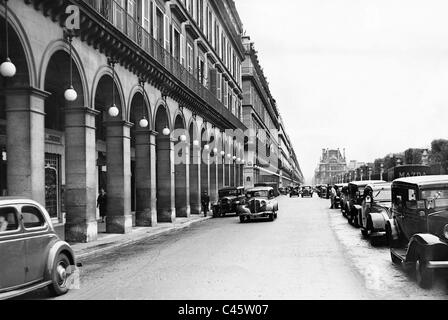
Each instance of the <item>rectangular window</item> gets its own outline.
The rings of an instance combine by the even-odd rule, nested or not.
[[[187,42],[187,68],[190,73],[193,74],[193,49],[189,42],[188,44]]]
[[[217,97],[220,102],[222,99],[222,91],[221,93],[222,79],[221,81],[222,76],[220,72],[217,72],[217,80],[216,78],[217,86]]]
[[[145,30],[150,33],[151,33],[151,19],[150,21],[151,13],[150,7],[151,5],[150,0],[143,0],[142,5],[142,25]]]

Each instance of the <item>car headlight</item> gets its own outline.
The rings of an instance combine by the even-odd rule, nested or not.
[[[444,231],[444,235],[447,240],[448,238],[448,223],[446,226],[445,224]]]

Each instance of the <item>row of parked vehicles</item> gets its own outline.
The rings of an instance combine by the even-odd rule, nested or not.
[[[434,272],[438,269],[448,269],[448,175],[430,175],[402,178],[389,182],[377,180],[365,181],[354,181],[347,184],[338,184],[334,186],[337,191],[342,214],[352,226],[360,229],[362,234],[366,239],[370,239],[372,245],[376,246],[382,243],[387,244],[390,248],[392,262],[401,265],[405,270],[414,272],[417,283],[424,288],[429,288],[433,285]]]
[[[49,215],[45,208],[37,202],[26,199],[5,197],[0,197],[0,299],[7,299],[46,287],[56,296],[66,294],[73,283],[74,278],[81,264],[76,262],[74,253],[69,244],[61,240],[56,233]],[[261,218],[273,221],[278,217],[278,204],[274,188],[267,186],[258,186],[258,187],[246,190],[242,187],[236,188],[226,188],[219,191],[219,202],[213,206],[214,216],[224,216],[229,213],[236,213],[242,223]]]
[[[222,217],[231,213],[236,214],[239,218],[241,223],[247,222],[261,218],[268,218],[269,221],[274,221],[278,216],[278,203],[274,188],[267,186],[259,186],[245,190],[245,187],[230,187],[219,190],[219,199],[216,205],[213,206],[213,213],[215,217]]]

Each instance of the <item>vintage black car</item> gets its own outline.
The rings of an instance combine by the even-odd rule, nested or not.
[[[336,196],[330,195],[331,201],[331,207],[335,209],[339,209],[341,207],[341,203],[342,189],[344,186],[348,186],[348,184],[335,184],[334,187],[336,191]]]
[[[342,215],[345,217],[347,216],[347,212],[349,211],[348,192],[348,184],[346,184],[341,188],[340,199],[340,207]]]
[[[295,196],[300,197],[300,188],[298,187],[293,187],[295,188],[291,188],[289,195],[291,197]]]
[[[288,191],[286,187],[280,187],[279,190],[280,195],[287,195],[288,193]]]
[[[364,237],[369,237],[372,245],[377,245],[379,239],[384,239],[386,228],[385,230],[386,223],[391,217],[391,183],[379,183],[366,186],[364,193],[364,197],[362,205],[361,216],[360,220],[361,226],[361,232]]]
[[[245,204],[238,206],[237,211],[241,223],[255,219],[262,218],[267,218],[271,221],[277,220],[278,210],[278,203],[276,199],[275,200],[274,189],[271,187],[258,187],[251,189],[247,190],[246,195],[246,199]]]
[[[346,216],[349,223],[357,228],[361,227],[360,226],[360,219],[362,207],[362,202],[364,198],[364,188],[368,185],[379,183],[383,183],[386,181],[374,180],[365,180],[363,181],[353,181],[348,184],[348,211],[346,212]]]
[[[244,187],[230,187],[224,188],[219,190],[218,195],[219,193],[219,198],[218,203],[214,206],[213,211],[215,217],[220,216],[224,216],[229,213],[236,213],[237,209],[237,206],[244,202],[245,198],[245,192]]]
[[[397,179],[392,184],[392,218],[386,224],[386,233],[391,249],[391,257],[393,262],[401,265],[406,269],[414,269],[417,282],[422,288],[428,288],[432,286],[435,269],[448,269],[448,175],[440,176],[425,176]]]
[[[314,192],[312,187],[310,186],[303,186],[301,189],[301,195],[302,199],[304,197],[313,197],[313,192]]]

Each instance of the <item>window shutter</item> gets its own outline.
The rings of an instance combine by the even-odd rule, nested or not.
[[[167,51],[171,50],[170,49],[170,25],[168,16],[165,15],[164,18],[164,34],[165,44],[164,46]]]
[[[186,66],[185,59],[185,49],[186,45],[184,36],[182,35],[184,34],[180,34],[180,61],[183,66]]]
[[[219,101],[223,100],[221,99],[222,95],[221,89],[222,83],[221,76],[222,78],[221,73],[218,72],[217,75],[217,80],[216,78],[217,84],[217,96]]]
[[[217,94],[217,83],[216,85],[217,79],[217,73],[216,69],[212,69],[211,67],[209,74],[210,74],[210,88],[211,92],[215,95]]]
[[[153,32],[153,38],[157,40],[158,31],[157,26],[157,9],[155,4],[152,0],[151,4],[152,8],[152,14]]]

